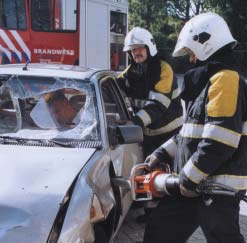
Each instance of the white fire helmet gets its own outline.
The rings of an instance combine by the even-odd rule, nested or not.
[[[233,37],[230,31],[228,26],[222,17],[214,13],[208,12],[209,13],[204,13],[196,16],[189,20],[182,29],[179,35],[173,54],[174,57],[180,56],[188,54],[186,48],[189,48],[196,56],[199,60],[203,61],[207,60],[210,56],[218,50],[226,45],[232,43],[234,47],[237,41]]]
[[[150,55],[153,56],[157,54],[157,50],[156,45],[154,39],[152,35],[148,30],[138,27],[134,27],[127,35],[124,42],[124,46],[123,51],[129,51],[133,49],[133,47],[135,47],[139,45],[146,45],[149,49]]]

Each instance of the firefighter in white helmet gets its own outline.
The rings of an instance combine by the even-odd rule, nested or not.
[[[154,39],[151,33],[147,30],[139,27],[134,27],[127,35],[125,39],[123,51],[127,51],[130,59],[130,64],[127,68],[118,78],[118,83],[127,96],[128,96],[136,116],[133,117],[133,122],[143,128],[144,136],[144,152],[145,156],[149,155],[157,148],[179,131],[183,123],[182,108],[177,83],[170,65],[159,57]],[[144,221],[146,217],[138,217],[137,221]],[[150,211],[146,208],[145,212]]]
[[[247,86],[245,81],[240,75],[235,66],[232,49],[236,43],[224,19],[213,13],[205,13],[194,17],[185,24],[179,35],[173,55],[175,57],[188,54],[191,62],[196,66],[188,71],[185,75],[181,96],[186,102],[186,119],[181,130],[178,134],[162,145],[146,159],[151,170],[161,161],[165,161],[173,167],[173,172],[179,174],[181,196],[163,198],[155,209],[151,212],[150,220],[146,226],[144,238],[144,243],[185,242],[199,225],[206,236],[207,242],[212,243],[221,242],[228,243],[244,243],[239,227],[239,199],[221,195],[213,196],[198,196],[196,192],[197,185],[206,178],[216,182],[224,184],[243,191],[247,190],[247,135]]]
[[[182,110],[177,83],[174,77],[172,69],[168,63],[164,61],[159,57],[154,39],[151,33],[147,30],[139,27],[134,27],[127,35],[125,39],[123,51],[129,52],[130,64],[118,77],[118,82],[121,88],[130,99],[135,115],[133,119],[134,123],[140,125],[143,129],[145,138],[144,141],[146,155],[150,154],[155,149],[174,134],[178,132],[183,122],[182,114]]]

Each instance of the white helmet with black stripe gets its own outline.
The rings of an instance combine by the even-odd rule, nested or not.
[[[213,54],[218,50],[228,44],[232,43],[234,47],[236,42],[231,33],[227,24],[223,18],[216,14],[211,12],[207,12],[209,13],[204,13],[196,16],[189,20],[182,29],[179,35],[173,54],[174,57],[181,56],[187,54],[187,48],[191,50],[196,56],[199,60],[204,61],[206,60]]]
[[[138,27],[134,27],[127,35],[124,42],[124,46],[123,51],[129,51],[136,47],[140,45],[141,46],[146,45],[149,49],[150,55],[153,56],[157,54],[157,50],[156,45],[154,39],[152,35],[148,30]]]

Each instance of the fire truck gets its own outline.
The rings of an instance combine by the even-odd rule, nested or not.
[[[122,52],[125,35],[127,30],[128,0],[0,0],[0,64],[13,63],[25,63],[29,62],[38,63],[60,63],[78,65],[105,69],[122,70],[126,67],[127,59],[126,54]]]

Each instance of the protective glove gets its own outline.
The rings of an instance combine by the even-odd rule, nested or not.
[[[148,169],[152,170],[156,167],[161,163],[160,159],[158,158],[157,157],[153,152],[151,155],[150,153],[149,157],[148,155],[144,162],[146,164],[147,164]]]

